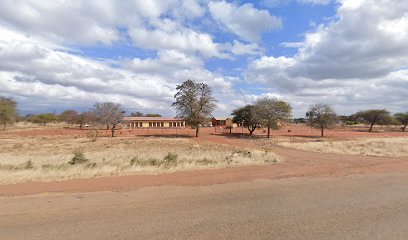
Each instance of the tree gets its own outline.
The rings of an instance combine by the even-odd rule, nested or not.
[[[402,124],[401,130],[404,131],[405,131],[408,124],[408,112],[404,113],[396,113],[394,116],[395,119],[401,124]]]
[[[264,97],[256,101],[254,105],[254,117],[260,122],[262,126],[266,126],[268,129],[267,137],[270,138],[270,129],[278,129],[282,123],[290,121],[291,115],[291,108],[290,104],[275,98]]]
[[[91,123],[96,122],[96,116],[94,112],[82,112],[78,117],[78,121],[76,122],[80,125],[79,126],[81,130],[85,124],[87,124]]]
[[[377,109],[373,110],[369,110],[357,112],[353,117],[359,121],[360,121],[370,126],[369,131],[370,133],[372,130],[374,125],[375,125],[379,124],[384,125],[388,124],[392,122],[392,118],[387,110],[384,109],[380,110]]]
[[[188,124],[197,130],[195,136],[198,137],[199,129],[200,125],[203,125],[206,119],[210,117],[211,114],[215,108],[215,104],[216,100],[212,95],[212,89],[207,85],[203,83],[197,83],[191,80],[187,80],[181,84],[176,87],[177,92],[174,97],[176,101],[172,103],[172,106],[176,108],[178,116],[184,118],[187,124]]]
[[[44,113],[46,114],[42,114],[32,115],[28,120],[29,122],[41,124],[45,126],[48,123],[56,121],[57,119],[56,115],[52,113]]]
[[[67,123],[71,125],[78,122],[79,114],[74,110],[66,110],[59,115],[59,119],[62,121]]]
[[[321,129],[321,137],[325,136],[324,135],[324,129],[333,126],[337,121],[337,117],[335,112],[332,108],[332,107],[326,104],[322,104],[318,103],[311,106],[310,105],[309,111],[305,114],[308,119],[308,125],[317,128]]]
[[[154,114],[148,113],[150,114],[146,114],[145,117],[163,117],[159,114]]]
[[[8,124],[13,124],[16,120],[17,116],[16,103],[13,99],[10,98],[0,97],[0,126],[1,124],[4,130]]]
[[[253,133],[260,124],[258,119],[255,118],[254,110],[254,106],[252,105],[246,105],[246,106],[236,109],[232,112],[233,117],[233,121],[236,123],[242,123],[243,126],[247,128],[250,133],[251,136]]]
[[[132,117],[142,117],[145,115],[141,112],[133,112],[129,115]]]
[[[118,104],[111,102],[106,102],[102,103],[95,103],[92,109],[96,117],[96,122],[106,126],[111,129],[111,136],[114,137],[114,135],[117,125],[122,122],[124,115],[125,111],[123,109],[120,104]]]

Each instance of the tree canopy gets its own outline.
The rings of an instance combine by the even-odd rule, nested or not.
[[[10,98],[0,97],[0,125],[5,129],[8,124],[12,124],[16,121],[17,115],[16,102],[12,99]]]
[[[317,128],[321,129],[321,137],[325,136],[324,135],[324,130],[325,128],[329,128],[334,125],[337,121],[338,120],[335,112],[331,106],[330,105],[318,103],[311,106],[306,114],[306,116],[308,119],[308,125]]]
[[[124,115],[125,112],[121,105],[111,102],[105,102],[101,103],[95,103],[92,109],[95,115],[96,119],[95,119],[97,123],[104,125],[111,129],[112,137],[114,137],[114,135],[117,125],[122,122]]]
[[[246,105],[246,106],[236,109],[232,112],[233,117],[233,121],[236,123],[241,123],[244,127],[248,127],[247,128],[250,133],[251,136],[256,129],[256,128],[260,126],[260,122],[255,116],[254,109],[254,105]]]
[[[210,117],[211,114],[215,108],[215,103],[216,101],[212,94],[212,89],[207,85],[203,83],[198,83],[192,80],[187,80],[181,84],[176,87],[177,92],[174,97],[175,101],[171,104],[177,111],[177,116],[184,118],[188,124],[196,129],[196,137],[198,137],[199,127],[204,124],[205,120]]]
[[[268,139],[270,136],[270,129],[277,129],[284,123],[290,121],[291,115],[291,108],[290,104],[284,101],[279,100],[276,98],[265,97],[257,100],[254,105],[254,117],[259,121],[261,125],[267,127],[268,131]]]
[[[404,113],[396,113],[394,116],[395,119],[402,125],[401,130],[404,131],[405,131],[408,124],[408,112]]]
[[[370,126],[369,131],[370,133],[372,130],[374,125],[386,125],[391,123],[392,122],[392,118],[387,110],[383,109],[374,109],[372,110],[360,111],[353,115],[353,117],[359,121],[364,123]]]
[[[67,123],[72,125],[73,124],[77,123],[79,119],[79,115],[77,111],[73,110],[66,110],[60,114],[59,117],[60,120]]]

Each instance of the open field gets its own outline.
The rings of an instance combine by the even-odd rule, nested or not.
[[[93,142],[86,138],[79,138],[51,136],[47,137],[24,137],[0,138],[0,182],[5,183],[38,180],[60,180],[64,179],[137,174],[153,174],[191,169],[212,168],[258,164],[272,164],[278,162],[278,157],[270,151],[244,149],[227,145],[221,145],[210,143],[198,143],[188,138],[137,137],[129,138],[100,138]],[[73,165],[69,163],[72,159],[75,151],[81,151],[87,160],[85,163]]]
[[[408,134],[390,129],[386,131],[378,129],[374,132],[369,133],[359,128],[351,129],[336,129],[325,132],[329,136],[322,140],[316,137],[320,131],[301,125],[290,125],[276,131],[272,131],[272,139],[264,138],[262,129],[256,132],[256,140],[245,139],[245,129],[238,128],[234,129],[231,135],[221,129],[213,128],[204,128],[200,130],[201,136],[197,139],[193,138],[194,130],[186,128],[176,129],[123,129],[117,132],[117,138],[100,137],[94,142],[86,136],[92,131],[64,127],[60,125],[40,126],[19,125],[14,129],[0,132],[0,183],[11,183],[29,181],[44,181],[61,180],[75,178],[85,178],[139,174],[155,174],[193,169],[216,168],[260,164],[273,164],[285,158],[273,153],[273,147],[278,146],[301,149],[307,151],[343,154],[394,157],[408,157],[408,138],[403,138]],[[70,164],[75,152],[83,153],[84,164]],[[109,134],[109,131],[102,130],[101,135]]]
[[[381,137],[376,138],[362,138],[346,140],[327,139],[321,140],[315,140],[307,139],[300,142],[299,138],[294,139],[294,141],[290,141],[291,139],[284,138],[269,140],[263,139],[259,141],[261,146],[266,146],[276,144],[280,146],[299,149],[301,150],[308,151],[330,153],[350,155],[363,155],[372,156],[395,157],[408,157],[408,138],[398,137],[387,137],[389,138]]]

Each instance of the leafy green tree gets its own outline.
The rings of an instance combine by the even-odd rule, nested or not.
[[[371,132],[373,128],[374,125],[386,125],[391,123],[392,122],[392,118],[387,110],[383,109],[376,109],[372,110],[369,110],[357,112],[353,117],[359,121],[364,123],[370,126],[369,128],[369,132]]]
[[[236,109],[232,112],[233,117],[233,121],[236,123],[240,123],[245,127],[247,128],[250,133],[251,136],[253,133],[260,124],[259,120],[255,118],[254,110],[254,106],[252,105],[246,105],[246,106]]]
[[[16,107],[17,103],[12,99],[10,98],[0,97],[0,124],[4,130],[8,124],[12,124],[16,121],[17,115],[17,111]]]
[[[291,107],[289,103],[279,100],[275,98],[264,97],[256,101],[254,105],[254,118],[258,120],[261,124],[263,126],[267,127],[268,131],[267,133],[267,137],[270,138],[270,129],[279,129],[282,123],[289,122],[291,117]]]
[[[196,129],[196,137],[198,137],[199,127],[205,123],[206,119],[210,117],[211,114],[215,108],[215,103],[216,101],[212,94],[212,89],[207,85],[203,83],[198,83],[191,80],[187,80],[181,84],[176,87],[177,92],[174,96],[175,100],[171,105],[176,108],[178,116],[184,118],[187,124],[191,126]]]
[[[329,128],[334,125],[335,125],[338,120],[338,119],[335,112],[332,107],[326,104],[322,104],[318,103],[311,106],[310,105],[309,111],[305,114],[308,119],[308,125],[317,128],[321,129],[321,137],[325,136],[324,135],[324,130],[325,128]]]
[[[114,134],[116,130],[117,125],[123,121],[124,114],[125,112],[121,105],[111,102],[106,102],[102,103],[95,103],[92,109],[96,117],[96,122],[100,124],[104,125],[111,129],[111,136],[114,137]]]
[[[404,113],[396,113],[394,116],[395,119],[402,125],[401,130],[404,131],[405,131],[408,124],[408,112]]]
[[[42,114],[32,115],[28,120],[29,122],[36,123],[46,126],[45,125],[51,122],[53,122],[57,121],[57,116],[55,114],[49,113],[44,113],[46,114]]]

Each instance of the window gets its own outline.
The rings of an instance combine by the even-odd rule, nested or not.
[[[181,127],[184,127],[184,122],[181,122]]]
[[[141,121],[139,124],[139,127],[143,127],[143,123]]]
[[[152,122],[149,122],[149,127],[152,127]]]
[[[161,122],[161,127],[164,127],[164,122]]]
[[[176,122],[173,122],[173,127],[176,127]]]
[[[156,127],[156,122],[153,122],[153,127]]]
[[[169,122],[169,127],[172,127],[172,122]]]
[[[180,122],[177,122],[177,127],[180,127]]]

